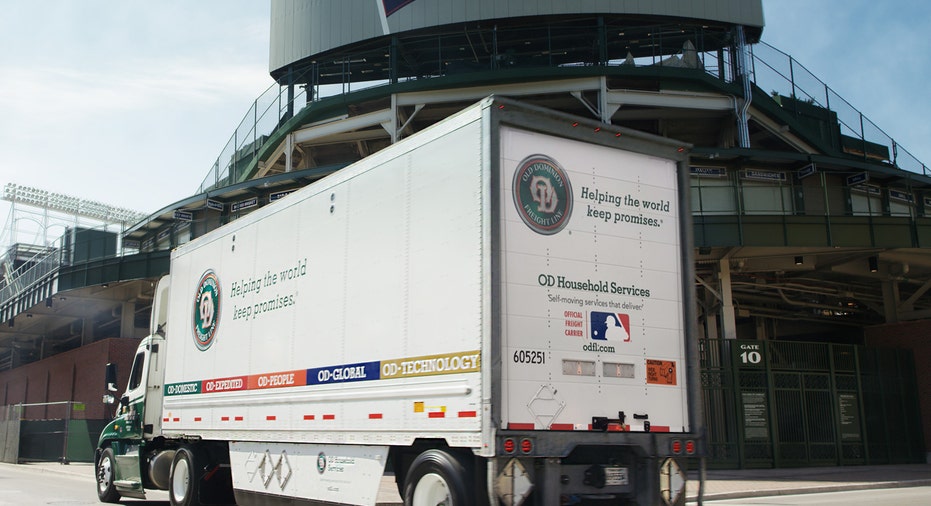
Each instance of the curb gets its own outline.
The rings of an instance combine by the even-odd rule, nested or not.
[[[29,469],[44,473],[66,474],[76,476],[87,477],[94,478],[94,467],[93,463],[83,463],[60,464],[52,463],[34,463],[8,464],[8,465],[20,467],[28,467]]]

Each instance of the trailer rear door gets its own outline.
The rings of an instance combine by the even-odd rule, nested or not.
[[[499,189],[499,292],[501,296],[502,428],[517,430],[590,430],[595,416],[615,420],[609,430],[688,431],[683,311],[683,279],[677,163],[673,160],[506,126],[500,129]]]

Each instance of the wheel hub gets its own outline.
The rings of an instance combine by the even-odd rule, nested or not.
[[[190,486],[188,465],[186,460],[182,459],[176,463],[173,475],[172,484],[172,494],[177,502],[183,502],[187,495]]]
[[[451,503],[449,491],[449,487],[443,477],[435,473],[430,473],[423,476],[417,483],[413,496],[413,506],[450,506]]]

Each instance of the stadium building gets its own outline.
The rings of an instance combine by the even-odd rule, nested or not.
[[[54,247],[15,243],[6,251],[0,314],[0,406],[23,405],[0,412],[0,431],[21,430],[19,447],[3,450],[18,459],[65,458],[78,461],[91,456],[97,428],[108,416],[101,404],[104,362],[122,362],[124,376],[136,339],[145,334],[155,281],[167,272],[171,249],[239,218],[424,129],[491,94],[578,117],[577,128],[618,125],[691,144],[691,199],[709,465],[721,467],[774,467],[925,462],[931,428],[931,346],[925,338],[931,327],[931,180],[927,167],[801,64],[765,42],[762,0],[693,0],[688,2],[503,0],[356,0],[339,2],[272,0],[269,72],[277,83],[254,102],[202,183],[190,197],[110,230],[73,226]],[[8,185],[5,199],[28,205],[50,205],[54,197]],[[43,447],[40,436],[64,424],[70,439]]]

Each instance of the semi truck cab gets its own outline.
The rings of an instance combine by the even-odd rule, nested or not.
[[[164,276],[157,285],[150,326],[151,334],[140,341],[134,356],[127,385],[117,404],[115,418],[105,427],[100,436],[95,454],[95,463],[98,497],[102,502],[117,503],[124,497],[146,499],[145,489],[168,490],[172,504],[221,504],[233,502],[229,489],[228,459],[223,458],[225,448],[214,448],[216,444],[199,444],[196,438],[166,438],[162,435],[165,366],[166,362],[167,340],[165,331],[167,324],[167,300],[170,283],[168,276]],[[118,392],[116,365],[107,364],[106,383],[108,392]],[[205,478],[203,470],[193,467],[215,452],[220,458],[213,466],[213,472]],[[115,403],[111,393],[104,397],[104,402]],[[213,487],[200,486],[205,479]]]

